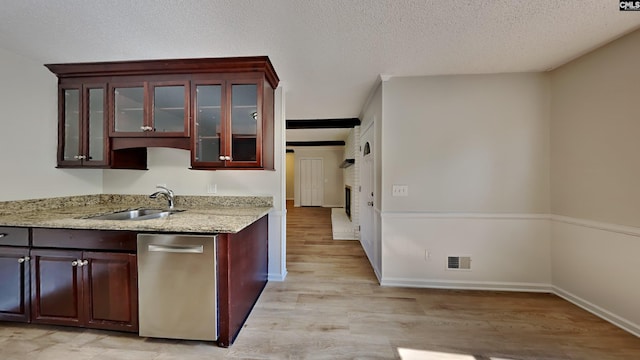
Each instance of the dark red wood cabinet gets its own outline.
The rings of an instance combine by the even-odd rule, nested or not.
[[[29,247],[16,247],[0,246],[0,320],[4,320],[22,322],[29,322]]]
[[[135,250],[136,233],[121,231],[80,230],[62,229],[38,229],[33,230],[31,257],[31,321],[35,323],[78,326],[91,328],[138,332],[137,261]]]
[[[97,166],[128,169],[146,169],[146,147],[166,147],[191,150],[192,169],[214,170],[221,169],[261,169],[272,170],[274,166],[274,91],[280,80],[267,56],[253,57],[184,59],[62,64],[44,65],[59,78],[59,122],[58,167],[82,167]],[[99,94],[103,101],[98,101]]]
[[[87,81],[73,79],[59,85],[59,92],[58,96],[59,104],[58,116],[59,120],[58,137],[58,167],[94,167],[103,168],[108,166],[110,162],[107,114],[107,101],[106,84],[103,79],[94,79]]]
[[[30,231],[28,228],[8,227],[0,227],[0,320],[23,322],[28,322],[30,317],[29,309],[29,301],[30,275],[29,261]]]

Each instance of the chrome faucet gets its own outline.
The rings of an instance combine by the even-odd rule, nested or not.
[[[171,190],[163,186],[156,186],[157,189],[161,189],[159,191],[155,192],[148,197],[156,200],[159,195],[163,195],[167,200],[168,202],[168,206],[169,210],[175,209],[174,208],[174,192]]]

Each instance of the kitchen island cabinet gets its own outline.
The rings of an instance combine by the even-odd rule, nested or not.
[[[0,320],[4,320],[20,322],[29,322],[29,262],[30,258],[29,254],[30,234],[28,228],[8,227],[0,227]]]
[[[136,332],[138,328],[137,285],[136,253],[118,253],[112,251],[128,249],[135,245],[135,233],[127,232],[54,229],[33,229],[33,247],[31,253],[31,293],[31,321],[35,323],[78,326],[92,328]],[[87,251],[96,248],[110,251]],[[121,242],[114,245],[110,245],[115,239]],[[35,246],[47,246],[39,249]]]
[[[29,321],[29,251],[29,247],[10,247],[0,246],[0,320],[23,322]]]
[[[23,240],[15,242],[17,235],[5,236],[5,242],[0,241],[0,265],[12,270],[0,274],[12,278],[11,293],[13,304],[11,309],[0,308],[0,320],[41,323],[135,332],[138,332],[138,291],[137,234],[153,233],[207,235],[216,234],[218,238],[216,243],[218,339],[210,339],[225,347],[231,345],[238,335],[267,282],[268,264],[268,213],[272,207],[271,197],[177,197],[176,206],[185,206],[184,211],[172,214],[168,218],[140,221],[92,220],[93,215],[120,211],[134,204],[148,206],[156,203],[147,196],[133,195],[98,195],[62,198],[5,202],[0,205],[0,234],[20,229]],[[0,294],[9,294],[9,281],[0,283]]]

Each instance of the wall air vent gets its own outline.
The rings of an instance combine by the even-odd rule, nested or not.
[[[471,270],[471,257],[469,256],[448,256],[447,259],[447,270]]]

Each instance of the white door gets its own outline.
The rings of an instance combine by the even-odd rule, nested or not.
[[[323,159],[316,159],[308,158],[300,160],[300,182],[301,206],[323,206]]]
[[[360,208],[360,238],[362,245],[370,260],[373,262],[374,248],[373,248],[375,232],[374,231],[374,208],[375,204],[374,193],[374,173],[373,140],[373,126],[370,127],[364,131],[361,137],[361,142],[360,151],[362,156],[361,175]]]

